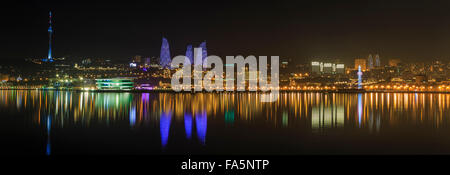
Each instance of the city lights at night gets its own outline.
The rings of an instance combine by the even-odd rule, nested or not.
[[[439,170],[437,163],[447,162],[450,148],[450,1],[387,0],[335,1],[135,1],[113,2],[112,1],[50,1],[11,2],[3,5],[0,17],[5,25],[0,33],[3,42],[0,52],[0,138],[1,158],[10,163],[1,165],[46,173],[52,169],[62,175],[69,170],[79,170],[83,173],[89,172],[85,167],[97,168],[104,174],[121,169],[132,175],[138,170],[151,174],[301,174],[313,169],[324,171],[361,174],[374,169],[385,173],[393,169],[404,171],[418,167]]]

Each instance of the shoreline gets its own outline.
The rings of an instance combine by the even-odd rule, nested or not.
[[[0,89],[0,91],[12,91],[16,90],[25,91],[29,91],[33,90],[38,91],[60,91],[83,92],[107,93],[193,93],[191,94],[200,93],[270,93],[270,91],[265,92],[259,91],[219,91],[221,92],[215,91],[210,92],[206,91],[201,91],[197,92],[191,91],[184,91],[176,92],[170,89],[171,90],[89,90],[67,89],[46,89],[24,88],[18,89]],[[449,94],[450,91],[407,91],[401,90],[403,91],[391,90],[376,90],[354,89],[339,89],[335,90],[279,90],[280,93],[305,93],[309,92],[320,93],[420,93],[441,94]]]

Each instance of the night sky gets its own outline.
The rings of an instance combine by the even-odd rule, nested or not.
[[[208,54],[221,56],[232,55],[277,55],[283,58],[289,58],[298,63],[305,62],[312,57],[324,57],[337,58],[350,63],[352,59],[378,53],[383,61],[392,58],[416,61],[436,58],[450,60],[450,2],[442,1],[423,1],[275,1],[271,2],[261,1],[222,1],[218,2],[204,1],[111,1],[31,1],[2,4],[1,19],[2,23],[0,57],[5,61],[28,58],[42,58],[47,56],[47,45],[48,11],[52,10],[54,17],[54,57],[73,56],[111,58],[117,60],[125,60],[135,55],[158,56],[163,35],[169,40],[172,56],[184,54],[187,44],[199,45],[201,41],[207,40]]]

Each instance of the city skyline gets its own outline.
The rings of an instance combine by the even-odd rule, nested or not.
[[[81,1],[31,0],[3,3],[0,7],[0,20],[4,25],[0,34],[0,137],[4,144],[0,145],[8,167],[19,166],[13,170],[29,169],[34,172],[55,170],[60,174],[71,170],[90,172],[94,168],[105,174],[109,170],[117,172],[121,169],[128,173],[139,169],[151,174],[238,174],[278,174],[282,170],[289,170],[291,174],[300,174],[312,169],[337,171],[344,168],[362,174],[353,167],[386,171],[397,169],[403,172],[408,169],[398,163],[431,169],[423,165],[428,162],[434,169],[450,151],[450,4],[449,0],[348,0],[336,1],[324,0],[306,1],[290,0],[256,1],[167,1]],[[428,156],[423,160],[411,157],[415,155],[439,155],[439,161]]]
[[[160,38],[167,37],[172,55],[184,55],[187,44],[197,45],[206,40],[210,54],[222,56],[231,55],[276,55],[300,63],[308,62],[311,57],[328,57],[341,59],[348,63],[359,57],[366,57],[370,53],[379,53],[383,61],[393,58],[406,60],[437,59],[447,60],[450,56],[446,48],[450,46],[450,33],[446,29],[450,24],[443,18],[450,15],[444,8],[446,3],[394,2],[381,1],[353,2],[349,1],[342,4],[325,2],[307,3],[282,2],[273,4],[261,3],[233,3],[225,4],[197,3],[172,3],[162,2],[149,4],[141,3],[132,3],[125,5],[110,3],[103,4],[99,2],[61,4],[48,2],[11,5],[5,12],[15,11],[20,7],[24,12],[4,20],[10,24],[2,36],[8,43],[3,45],[1,59],[7,62],[17,59],[44,57],[48,39],[45,33],[48,26],[44,26],[48,18],[47,13],[52,9],[56,21],[53,25],[57,32],[54,32],[54,44],[52,52],[55,57],[73,56],[94,57],[106,57],[115,60],[123,60],[135,55],[157,56],[161,47]],[[170,7],[170,14],[158,7]],[[268,14],[264,11],[278,12]],[[147,15],[147,11],[155,12]],[[402,13],[396,13],[400,9]],[[178,29],[183,26],[183,30]]]

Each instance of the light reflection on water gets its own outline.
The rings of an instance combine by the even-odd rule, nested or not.
[[[449,122],[448,117],[450,110],[450,94],[400,93],[370,93],[356,94],[334,93],[281,93],[279,100],[273,103],[261,103],[259,94],[253,93],[200,93],[196,94],[182,93],[104,93],[86,92],[18,90],[13,91],[4,90],[0,92],[0,110],[12,113],[25,113],[24,121],[33,125],[45,127],[47,139],[46,152],[47,156],[51,153],[50,138],[51,134],[55,128],[75,127],[89,128],[103,126],[114,128],[127,128],[131,129],[148,128],[159,128],[160,144],[162,149],[175,142],[170,141],[177,128],[182,128],[184,140],[193,140],[203,146],[207,146],[209,142],[208,132],[212,131],[226,133],[234,127],[241,127],[251,131],[253,126],[263,128],[288,129],[300,132],[307,132],[313,135],[345,135],[347,130],[377,135],[381,132],[398,128],[424,128],[435,130],[448,127]],[[214,139],[215,144],[230,144],[228,143],[219,143]]]

